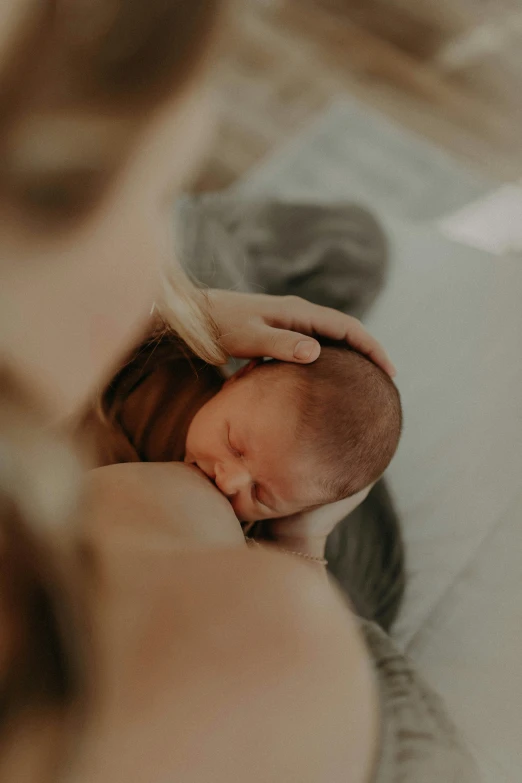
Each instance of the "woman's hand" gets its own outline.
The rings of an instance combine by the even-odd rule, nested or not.
[[[320,344],[311,336],[315,334],[334,340],[344,340],[354,348],[370,358],[391,376],[395,375],[395,368],[378,342],[372,338],[357,319],[336,310],[311,303],[298,297],[249,294],[212,289],[208,292],[211,314],[220,329],[222,345],[230,355],[240,358],[252,358],[258,356],[265,356],[290,362],[310,363],[320,355]]]
[[[290,550],[297,551],[316,557],[324,557],[326,542],[328,536],[339,522],[358,507],[367,497],[373,484],[355,495],[340,501],[325,505],[315,509],[266,523],[270,539],[276,542],[280,547]]]

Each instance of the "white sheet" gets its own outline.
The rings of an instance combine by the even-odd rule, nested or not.
[[[446,700],[475,753],[487,783],[515,783],[522,769],[522,676],[519,669],[522,652],[522,452],[522,258],[501,259],[445,240],[434,227],[387,219],[387,228],[394,241],[395,255],[390,284],[367,323],[377,336],[382,338],[397,365],[405,412],[405,431],[401,449],[388,474],[404,524],[409,556],[410,580],[405,607],[396,634],[418,662],[421,670]]]

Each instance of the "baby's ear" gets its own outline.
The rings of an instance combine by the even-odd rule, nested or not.
[[[247,375],[257,366],[263,362],[263,358],[256,358],[251,360],[230,377],[226,382],[225,385],[228,385],[234,382]]]

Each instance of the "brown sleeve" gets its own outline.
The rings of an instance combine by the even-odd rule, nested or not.
[[[98,464],[134,461],[175,461],[183,459],[188,426],[199,407],[219,390],[223,382],[216,368],[208,366],[192,354],[180,339],[172,334],[162,334],[145,340],[133,353],[105,390],[98,412],[94,408],[84,422],[95,438]]]
[[[80,444],[82,451],[86,450],[91,459],[91,464],[95,467],[100,467],[115,464],[140,461],[137,451],[120,427],[107,420],[98,406],[93,405],[82,419],[79,426],[74,433],[75,440]]]

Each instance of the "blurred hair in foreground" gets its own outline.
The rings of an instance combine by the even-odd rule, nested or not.
[[[88,222],[104,205],[104,200],[125,170],[126,162],[148,121],[161,106],[189,89],[203,71],[210,52],[218,38],[221,4],[220,0],[80,0],[76,2],[3,0],[0,27],[0,221],[7,232],[20,231],[34,239],[58,236]],[[60,751],[48,755],[48,769],[39,769],[39,781],[54,779],[70,731],[86,706],[91,667],[83,621],[81,575],[86,566],[72,524],[78,517],[77,501],[80,471],[67,446],[50,434],[31,397],[7,367],[0,367],[0,502],[2,553],[0,608],[2,616],[2,697],[0,712],[3,730],[0,775],[8,761],[10,736],[20,717],[43,710],[60,717]],[[175,328],[192,349],[208,361],[218,363],[225,360],[204,297],[173,264],[173,271],[165,274],[165,297],[157,304],[167,328]]]

